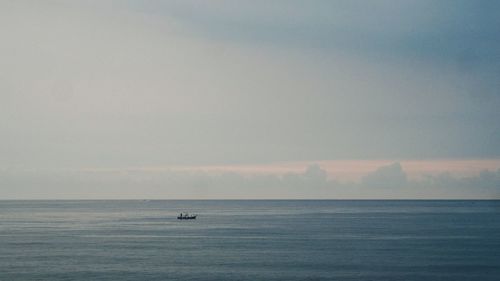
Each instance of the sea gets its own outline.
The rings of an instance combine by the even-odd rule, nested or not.
[[[500,201],[342,200],[175,200],[85,201],[0,201],[0,281],[29,280],[288,280],[448,280],[452,281],[471,280],[500,280]],[[198,215],[196,220],[178,220],[177,215],[182,212]]]

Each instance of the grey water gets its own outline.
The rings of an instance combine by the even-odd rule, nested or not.
[[[341,200],[305,201],[158,201],[138,200],[134,201],[0,201],[0,280],[234,280],[480,280],[500,280],[500,201],[347,201]],[[181,212],[197,213],[198,219],[190,221],[182,221],[175,218]]]

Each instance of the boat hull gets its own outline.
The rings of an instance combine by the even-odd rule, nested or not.
[[[196,216],[178,216],[177,219],[182,220],[192,220],[196,219]]]

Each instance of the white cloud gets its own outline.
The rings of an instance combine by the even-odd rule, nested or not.
[[[397,162],[387,166],[383,166],[379,168],[375,171],[369,174],[362,178],[362,184],[367,187],[386,188],[399,188],[404,187],[408,184],[406,172],[405,174],[400,163]]]

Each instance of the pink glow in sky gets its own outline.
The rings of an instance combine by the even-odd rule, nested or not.
[[[442,173],[449,173],[458,178],[478,175],[482,171],[486,170],[495,171],[500,168],[500,159],[436,159],[434,160],[340,160],[309,161],[287,162],[282,162],[267,164],[239,165],[219,165],[197,166],[184,166],[170,168],[174,170],[197,171],[202,171],[212,173],[232,172],[251,175],[254,174],[268,174],[281,175],[292,172],[297,173],[303,172],[309,165],[316,164],[320,165],[322,169],[326,170],[330,179],[334,179],[342,182],[357,181],[367,174],[372,172],[380,167],[388,165],[395,162],[399,162],[410,179],[418,179],[426,175],[434,175]]]

